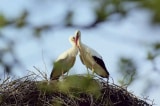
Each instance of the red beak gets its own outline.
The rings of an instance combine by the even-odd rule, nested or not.
[[[76,35],[76,38],[75,41],[77,47],[77,44],[79,37],[80,36]]]

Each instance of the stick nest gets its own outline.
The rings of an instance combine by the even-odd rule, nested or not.
[[[74,76],[69,76],[63,79],[64,80],[43,81],[37,81],[35,80],[37,79],[32,76],[28,76],[11,81],[9,81],[9,79],[4,80],[0,85],[0,106],[151,106],[154,104],[150,104],[146,102],[149,100],[144,99],[140,99],[131,93],[127,91],[128,90],[124,88],[114,84],[109,83],[106,81],[102,79],[79,75],[72,75]]]

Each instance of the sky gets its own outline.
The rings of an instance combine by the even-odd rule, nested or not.
[[[88,1],[78,1],[72,5],[73,0],[69,0],[65,2],[61,0],[57,1],[46,0],[44,1],[36,2],[36,0],[29,0],[25,1],[19,0],[14,0],[14,2],[9,0],[1,0],[0,5],[0,13],[3,13],[7,19],[13,19],[18,17],[26,8],[30,13],[27,19],[27,22],[34,26],[49,24],[54,24],[59,26],[54,28],[49,31],[43,31],[40,39],[34,38],[33,33],[32,27],[25,27],[18,29],[13,26],[8,26],[0,30],[2,34],[16,41],[15,48],[15,52],[21,62],[23,66],[24,71],[18,67],[14,67],[14,74],[20,77],[25,75],[29,72],[26,70],[34,71],[35,73],[39,73],[32,67],[34,66],[43,71],[47,73],[48,79],[52,68],[52,62],[62,53],[66,50],[71,47],[71,45],[68,40],[69,36],[73,36],[77,28],[64,28],[63,25],[64,16],[67,10],[71,9],[75,11],[76,14],[74,16],[73,21],[75,25],[86,25],[93,22],[95,18],[92,10],[96,4],[92,4]],[[137,61],[138,67],[139,72],[137,81],[133,82],[134,83],[129,86],[128,90],[132,92],[137,96],[142,98],[148,96],[151,100],[155,99],[154,100],[157,105],[160,105],[160,100],[159,96],[157,92],[160,92],[160,87],[159,82],[160,78],[158,74],[152,72],[152,63],[146,60],[146,51],[150,51],[150,44],[160,41],[160,32],[159,28],[154,28],[150,26],[149,22],[151,14],[147,10],[134,10],[130,11],[128,15],[124,18],[117,21],[117,15],[110,17],[110,21],[98,24],[96,28],[90,29],[80,29],[82,36],[82,42],[90,47],[95,49],[102,56],[108,70],[110,74],[113,78],[115,83],[117,84],[120,77],[117,73],[117,61],[120,56],[130,57]],[[78,55],[74,67],[70,70],[69,74],[82,74],[87,72],[85,66],[80,62]],[[144,91],[148,81],[153,81],[159,85],[155,88],[152,88],[146,95]],[[5,47],[2,40],[0,41],[1,47]],[[7,61],[11,60],[8,54],[6,57]],[[159,60],[157,60],[158,65]]]

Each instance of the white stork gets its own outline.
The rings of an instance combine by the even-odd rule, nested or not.
[[[94,50],[81,42],[81,33],[78,29],[75,33],[76,39],[76,45],[78,48],[79,49],[81,62],[87,67],[87,71],[88,69],[88,68],[92,70],[92,71],[94,75],[94,72],[100,76],[105,78],[109,78],[109,73],[107,69],[106,68],[101,56]]]
[[[76,58],[77,52],[78,54],[78,49],[75,44],[75,37],[69,37],[69,40],[72,45],[72,47],[68,50],[61,54],[54,63],[54,66],[51,73],[50,78],[52,80],[58,79],[60,76],[69,71],[72,66],[74,65]]]

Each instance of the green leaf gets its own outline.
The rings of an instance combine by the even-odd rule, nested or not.
[[[148,60],[152,60],[156,57],[150,52],[148,52],[147,57]]]
[[[26,11],[24,11],[20,17],[16,20],[16,24],[18,28],[19,28],[23,27],[26,23],[26,20],[25,20],[28,15],[28,12]]]
[[[160,48],[160,43],[155,43],[154,45],[154,49],[157,50],[159,50]]]
[[[136,65],[132,59],[123,57],[121,58],[120,59],[118,63],[119,67],[118,65],[119,69],[119,72],[122,77],[119,81],[120,84],[123,85],[128,85],[132,83],[137,75]]]
[[[7,24],[7,19],[3,16],[5,15],[0,14],[0,28],[3,27]]]

